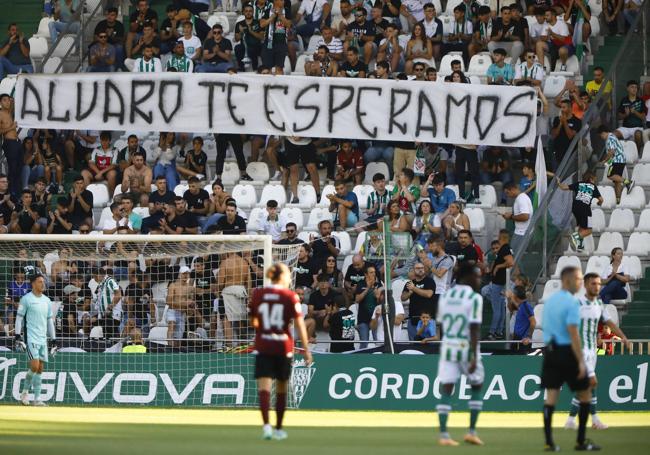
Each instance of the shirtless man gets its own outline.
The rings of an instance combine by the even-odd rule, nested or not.
[[[190,281],[190,269],[184,265],[179,271],[178,280],[169,285],[166,302],[169,307],[167,314],[168,331],[167,336],[170,345],[176,347],[180,345],[177,341],[182,338],[185,331],[187,313],[195,311],[195,289]]]
[[[224,335],[227,341],[225,345],[236,344],[231,341],[237,335],[242,338],[248,338],[247,313],[247,301],[252,285],[251,274],[251,270],[248,262],[238,254],[234,252],[229,252],[221,262],[217,279],[217,288],[221,293],[222,302],[225,308]]]
[[[144,154],[137,152],[131,156],[133,164],[127,167],[124,172],[121,187],[122,193],[126,193],[131,189],[130,185],[133,178],[137,178],[140,183],[139,188],[144,189],[144,191],[150,191],[153,175],[152,171],[146,164]]]
[[[13,99],[7,94],[0,94],[0,134],[3,138],[3,142],[2,146],[8,163],[8,173],[10,184],[10,193],[17,197],[20,193],[21,187],[20,179],[23,162],[22,149],[17,134],[17,123],[14,119],[13,104]]]

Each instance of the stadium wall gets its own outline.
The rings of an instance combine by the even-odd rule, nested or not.
[[[105,406],[140,405],[166,407],[251,407],[257,405],[256,388],[253,376],[254,356],[241,354],[163,354],[149,355],[127,354],[67,354],[60,354],[43,374],[43,399],[50,404]],[[433,410],[439,396],[439,385],[436,379],[437,355],[332,355],[315,355],[315,364],[309,369],[298,361],[292,375],[292,407],[304,409],[384,410]],[[541,408],[543,395],[539,385],[542,358],[521,356],[484,357],[486,373],[484,391],[485,409],[491,411],[536,411]],[[598,366],[599,383],[598,387],[599,409],[613,411],[649,411],[648,369],[650,356],[615,356],[600,358]],[[3,354],[0,358],[0,403],[17,404],[25,375],[26,355]],[[454,408],[465,410],[471,389],[464,378],[454,392]],[[560,409],[568,409],[570,392],[563,389]]]

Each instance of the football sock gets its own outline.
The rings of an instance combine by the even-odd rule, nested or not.
[[[439,419],[440,429],[441,436],[448,438],[447,426],[448,416],[451,410],[451,396],[443,393],[439,403],[436,407]]]
[[[39,401],[40,397],[41,389],[41,374],[34,374],[33,376],[32,383],[34,395],[34,400],[35,402]]]
[[[550,446],[554,445],[552,434],[552,429],[551,425],[552,421],[552,417],[554,410],[554,406],[548,405],[544,405],[543,413],[544,425],[544,432],[545,436],[546,444]]]
[[[577,416],[580,402],[574,397],[573,399],[572,397],[570,411],[569,413],[570,417],[574,418]]]
[[[277,421],[276,426],[278,430],[282,429],[283,419],[286,407],[287,395],[286,393],[276,393],[276,401],[275,405]]]
[[[469,403],[470,415],[470,424],[469,429],[471,434],[475,433],[477,420],[480,413],[482,409],[483,403],[481,396],[481,389],[472,389],[471,395]]]
[[[590,403],[580,403],[579,408],[578,421],[578,425],[577,444],[583,444],[585,440],[586,430],[586,426],[589,415]]]
[[[23,392],[29,392],[30,388],[32,384],[34,374],[32,370],[31,369],[27,371],[23,389]]]
[[[264,424],[267,425],[269,422],[270,395],[270,391],[265,391],[259,390],[259,401],[260,411],[261,411]]]
[[[592,390],[592,397],[590,405],[590,413],[592,416],[596,416],[597,399],[596,390],[594,390],[596,389]]]

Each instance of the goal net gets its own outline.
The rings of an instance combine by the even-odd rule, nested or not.
[[[293,267],[297,259],[299,246],[273,246],[269,236],[81,235],[42,236],[16,235],[0,237],[0,289],[4,289],[0,348],[0,402],[17,402],[27,363],[26,354],[16,354],[13,345],[15,315],[19,298],[30,290],[24,271],[26,266],[36,267],[45,275],[61,351],[48,363],[43,376],[43,399],[52,404],[91,404],[96,405],[143,404],[159,406],[254,406],[257,401],[253,372],[253,332],[248,315],[248,297],[253,289],[264,284],[265,270],[276,260]]]

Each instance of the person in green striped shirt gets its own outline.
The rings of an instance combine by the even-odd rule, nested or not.
[[[615,192],[617,203],[621,202],[620,201],[623,187],[624,185],[629,195],[634,185],[634,181],[623,177],[623,173],[625,169],[627,160],[623,145],[620,141],[607,125],[601,125],[598,129],[599,136],[605,141],[605,147],[604,156],[601,162],[606,162],[609,167],[607,177],[615,184]]]
[[[599,430],[608,429],[607,425],[601,422],[596,412],[597,398],[596,392],[597,380],[595,371],[597,359],[597,347],[598,325],[601,322],[607,326],[627,345],[629,342],[625,335],[617,325],[610,319],[605,310],[605,306],[599,296],[601,289],[601,277],[595,273],[589,273],[584,276],[585,296],[580,301],[580,318],[579,333],[586,367],[592,395],[590,407],[593,428]],[[570,413],[565,425],[565,429],[576,429],[576,423],[575,418],[578,413],[580,401],[574,396],[571,403]]]
[[[458,442],[452,439],[447,430],[447,422],[451,407],[451,397],[454,386],[462,375],[466,375],[471,387],[471,395],[469,403],[470,415],[469,431],[464,438],[465,442],[476,445],[484,445],[476,432],[476,425],[482,406],[482,387],[485,375],[479,348],[480,327],[482,319],[483,298],[478,291],[481,283],[481,272],[474,264],[462,264],[457,273],[457,284],[441,296],[438,307],[437,319],[442,325],[443,334],[437,374],[441,385],[441,398],[436,408],[439,417],[440,427],[439,446],[459,446]]]
[[[194,64],[192,60],[185,55],[185,50],[183,41],[177,41],[174,46],[172,56],[170,60],[166,64],[166,71],[171,72],[193,73]]]

